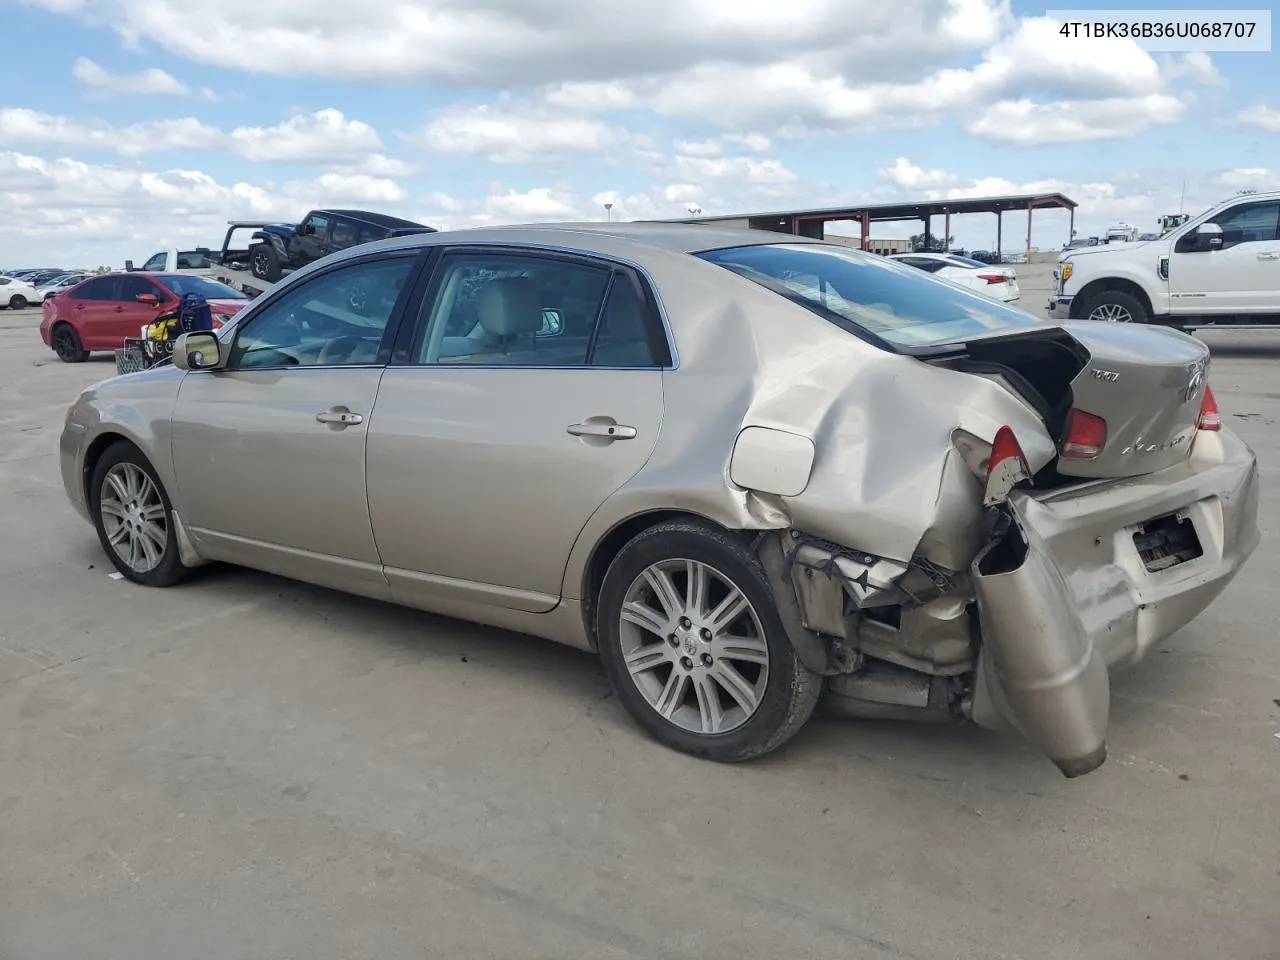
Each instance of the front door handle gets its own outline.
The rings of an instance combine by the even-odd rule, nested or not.
[[[363,422],[363,417],[359,414],[350,411],[343,406],[316,414],[316,421],[320,423],[342,427],[359,424]]]
[[[566,429],[569,434],[573,436],[587,438],[599,438],[609,440],[619,440],[632,439],[637,436],[637,431],[634,427],[616,423],[612,418],[600,417],[592,417],[583,422],[569,425]]]

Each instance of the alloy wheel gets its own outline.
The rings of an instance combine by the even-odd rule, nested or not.
[[[650,706],[666,720],[687,731],[700,734],[725,734],[745,724],[759,710],[769,679],[769,650],[759,616],[744,593],[724,573],[705,563],[683,558],[658,562],[644,569],[625,592],[620,618],[621,651],[630,678]]]
[[[71,330],[64,327],[54,332],[53,339],[53,348],[58,357],[64,361],[71,362],[78,356],[79,350],[75,336]]]
[[[1134,322],[1131,312],[1121,305],[1113,303],[1103,303],[1094,307],[1089,316],[1090,320],[1098,321],[1124,323]]]
[[[129,462],[121,462],[110,468],[104,477],[99,499],[99,510],[108,542],[119,558],[135,573],[144,574],[154,569],[161,563],[168,545],[168,532],[166,511],[158,487],[141,467]]]

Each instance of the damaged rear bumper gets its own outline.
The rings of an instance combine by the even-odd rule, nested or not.
[[[982,635],[970,716],[983,727],[1016,729],[1071,777],[1089,772],[1105,761],[1110,698],[1110,670],[1136,663],[1155,645],[1198,616],[1228,584],[1259,543],[1256,459],[1250,449],[1231,433],[1202,434],[1190,459],[1149,476],[1046,493],[1016,491],[999,507],[1007,528],[976,557],[971,569]]]

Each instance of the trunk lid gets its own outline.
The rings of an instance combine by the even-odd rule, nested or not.
[[[1074,408],[1105,419],[1107,426],[1106,442],[1097,458],[1086,460],[1059,459],[1057,469],[1062,475],[1089,478],[1138,476],[1164,468],[1187,458],[1195,436],[1209,368],[1209,350],[1202,342],[1165,327],[1080,321],[1064,324],[1062,328],[1088,351],[1090,360],[1070,384]]]
[[[1186,459],[1195,437],[1209,368],[1209,350],[1203,343],[1177,331],[1157,326],[1076,321],[972,338],[963,345],[963,355],[938,356],[931,361],[982,375],[997,374],[1040,413],[1056,446],[1062,449],[1071,409],[1101,418],[1106,424],[1106,437],[1099,453],[1088,460],[1059,456],[1051,466],[1061,477],[1085,479],[1122,478],[1153,473]]]

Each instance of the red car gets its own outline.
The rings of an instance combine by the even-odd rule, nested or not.
[[[93,351],[113,351],[122,347],[126,338],[134,338],[161,313],[176,306],[181,297],[191,293],[205,297],[212,310],[216,330],[248,304],[250,298],[229,286],[199,275],[176,273],[112,273],[88,279],[44,301],[40,332],[42,340],[65,362],[84,362]]]

